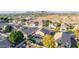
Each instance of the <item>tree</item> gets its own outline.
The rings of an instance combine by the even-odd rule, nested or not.
[[[45,35],[43,38],[43,45],[46,47],[51,48],[55,48],[56,46],[54,38],[50,35]]]
[[[20,31],[13,31],[10,33],[9,40],[12,44],[17,44],[22,41],[24,40],[24,36],[22,32]]]
[[[74,32],[75,36],[77,39],[78,41],[79,39],[79,29],[76,29]]]
[[[11,32],[13,28],[12,26],[6,25],[3,27],[3,31],[6,32]]]

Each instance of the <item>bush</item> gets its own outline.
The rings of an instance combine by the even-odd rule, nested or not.
[[[31,35],[27,36],[29,37],[28,41],[30,41],[32,43],[36,43],[35,39],[34,41],[35,38]]]
[[[10,33],[9,40],[12,44],[17,44],[22,41],[24,40],[24,36],[22,32],[20,31],[13,31]]]

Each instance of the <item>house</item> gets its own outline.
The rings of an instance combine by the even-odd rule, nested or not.
[[[3,26],[7,24],[6,23],[4,20],[0,19],[0,28],[1,28],[5,27]]]
[[[0,37],[0,48],[10,48],[10,43],[7,38],[4,38],[4,39]]]
[[[55,34],[54,37],[54,38],[58,45],[57,47],[59,48],[63,47],[64,48],[70,48],[72,44],[71,39],[74,35],[73,33],[67,32],[59,32]],[[74,40],[75,40],[75,39],[74,38]]]
[[[39,22],[34,22],[35,26],[38,26],[39,24]]]
[[[0,28],[3,28],[6,24],[7,23],[0,23]]]
[[[23,26],[26,27],[30,25],[28,24],[26,20],[25,23]]]
[[[10,23],[6,23],[6,25],[10,25],[11,26],[15,29],[18,29],[22,26],[21,25]]]
[[[45,36],[44,35],[44,33],[42,31],[38,30],[34,33],[37,35]]]
[[[11,45],[7,38],[8,36],[9,35],[0,33],[0,48],[10,48]]]
[[[21,29],[22,32],[28,36],[29,35],[31,35],[35,33],[38,29],[37,27],[29,27],[27,28]]]
[[[21,18],[15,18],[12,22],[12,23],[17,24],[21,24],[22,22]]]
[[[26,25],[27,23],[29,27],[38,27],[39,26],[39,22],[35,21],[27,21]]]
[[[35,37],[35,40],[37,44],[42,44],[42,37],[45,35],[42,31],[38,30],[37,30],[33,36]]]
[[[5,21],[1,19],[0,18],[0,23],[5,23]]]
[[[0,38],[0,48],[10,48],[10,43],[6,38],[5,40]]]
[[[53,35],[55,34],[55,32],[49,29],[44,28],[43,27],[40,31],[44,33],[44,34]]]
[[[36,44],[40,44],[41,43],[42,35],[40,35],[38,31],[40,29],[36,27],[28,27],[30,28],[25,28],[20,30],[25,34],[23,35],[27,38],[30,34],[31,35],[33,36],[33,40],[37,41],[36,42]]]
[[[37,26],[33,23],[31,23],[30,22],[29,27],[35,27]]]
[[[79,29],[79,25],[75,25],[73,29],[74,30],[75,30]]]
[[[32,18],[33,17],[29,16],[25,18],[27,21],[31,20]]]
[[[52,24],[48,24],[50,25],[47,27],[54,29],[56,28],[56,26]]]
[[[11,23],[13,20],[12,16],[9,16],[8,19],[9,19],[9,23]]]
[[[38,34],[35,34],[33,35],[35,42],[36,40],[36,44],[41,44],[42,42],[42,36]]]

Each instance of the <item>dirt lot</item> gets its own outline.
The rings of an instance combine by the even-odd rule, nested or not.
[[[56,21],[61,21],[67,23],[79,24],[79,15],[46,15],[48,16],[37,17],[34,19],[35,21],[48,20],[52,20],[53,22]]]

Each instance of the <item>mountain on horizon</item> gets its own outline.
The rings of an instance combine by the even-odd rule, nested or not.
[[[0,11],[0,14],[12,14],[21,13],[25,13],[29,14],[34,13],[63,13],[61,14],[65,13],[70,14],[68,13],[73,14],[79,14],[79,11]]]

